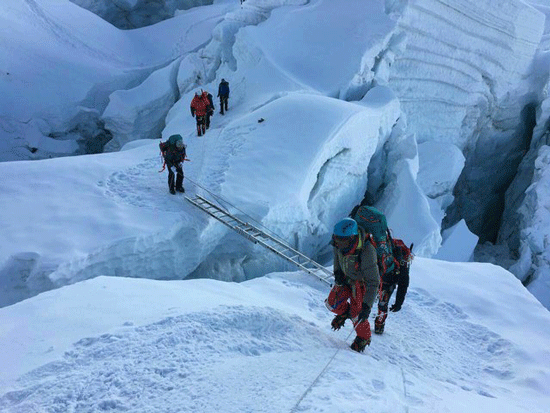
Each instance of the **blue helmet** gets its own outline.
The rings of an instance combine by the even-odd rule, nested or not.
[[[334,227],[333,234],[339,237],[348,237],[358,235],[358,227],[357,222],[353,219],[349,218],[345,218],[338,222]]]

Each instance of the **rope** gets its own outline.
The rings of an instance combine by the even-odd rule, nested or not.
[[[238,211],[269,233],[280,240],[284,241],[281,237],[271,231],[270,230],[248,214],[229,202],[221,196],[213,192],[199,183],[186,176],[186,180],[190,182],[197,187],[205,191],[209,194],[222,206],[228,210],[224,203]],[[328,368],[341,349],[338,347],[330,359],[326,364],[322,370],[303,393],[291,410],[291,413],[296,412],[298,407],[307,395],[316,384]],[[345,340],[347,341],[354,331],[353,327]]]
[[[337,349],[323,369],[314,380],[306,390],[305,390],[300,398],[291,410],[291,413],[294,413],[298,411],[296,410],[301,403],[305,397],[316,384],[332,362],[338,353],[341,349],[342,348],[337,348]],[[346,339],[346,341],[348,340],[351,335],[354,331],[354,329],[352,329],[350,333],[348,335]]]

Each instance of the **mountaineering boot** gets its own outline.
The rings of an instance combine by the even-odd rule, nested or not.
[[[176,192],[174,188],[172,186],[169,190],[171,194],[174,194],[172,195],[176,194]]]
[[[368,339],[361,338],[357,336],[354,341],[350,346],[351,349],[357,352],[363,352],[366,346],[371,344],[370,343],[370,338]]]
[[[385,321],[387,317],[387,313],[379,311],[379,313],[376,318],[375,321],[375,328],[374,330],[375,334],[380,334],[384,333]]]
[[[175,187],[176,191],[184,193],[185,191],[183,187],[183,173],[181,173],[180,175],[179,170],[176,178]]]
[[[375,322],[374,334],[383,334],[385,325],[384,323],[379,323],[377,319]]]

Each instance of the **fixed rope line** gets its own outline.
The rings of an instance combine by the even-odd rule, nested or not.
[[[306,396],[317,383],[321,377],[325,372],[332,362],[341,349],[342,348],[337,348],[335,352],[330,359],[323,369],[314,380],[306,390],[305,390],[300,398],[296,403],[291,410],[291,413],[294,413],[298,411],[296,410]],[[352,328],[351,332],[347,335],[346,341],[348,340],[352,333],[353,333],[354,329]]]
[[[199,183],[195,181],[194,181],[186,176],[185,179],[187,180],[197,187],[202,189],[205,191],[218,201],[221,205],[225,207],[223,204],[225,203],[233,208],[238,209],[230,203],[222,198],[222,197],[213,192]],[[239,212],[243,213],[244,214],[243,212],[239,210]]]
[[[198,195],[193,198],[186,197],[186,199],[194,205],[253,242],[261,245],[298,266],[303,270],[308,273],[315,276],[330,286],[332,283],[328,280],[333,276],[332,272],[291,247],[283,240],[277,236],[272,236],[245,222],[233,216],[228,212],[220,208],[203,197]],[[323,375],[337,355],[341,348],[337,348],[332,356],[318,375],[303,393],[291,410],[291,413],[296,412],[298,407],[307,395]],[[205,191],[218,201],[220,205],[224,202],[239,211],[245,216],[250,218],[257,223],[253,218],[218,195],[191,179],[187,178],[191,183]],[[320,271],[324,272],[327,276],[323,277],[316,273]],[[353,327],[346,339],[346,342],[353,332]],[[264,227],[260,222],[260,226]]]

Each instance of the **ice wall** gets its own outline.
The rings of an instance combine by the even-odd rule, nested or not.
[[[390,71],[388,82],[399,98],[408,119],[409,131],[415,133],[419,143],[435,141],[457,146],[466,155],[466,165],[454,191],[457,198],[450,212],[449,224],[453,224],[462,218],[466,219],[469,227],[483,239],[495,240],[499,224],[505,190],[513,178],[521,157],[529,143],[522,126],[531,112],[523,109],[535,98],[531,92],[531,85],[526,81],[544,29],[544,15],[519,0],[503,2],[497,8],[492,1],[446,1],[418,0],[409,2],[400,12],[399,28],[406,34],[406,46],[401,54],[397,55]]]
[[[528,188],[525,193],[525,197],[520,207],[517,211],[520,221],[520,255],[517,263],[513,265],[510,269],[542,303],[546,308],[550,308],[550,241],[547,230],[550,226],[550,146],[544,144],[537,153],[534,165],[533,183]]]
[[[409,119],[409,131],[415,133],[420,143],[429,140],[452,143],[463,149],[473,149],[480,134],[488,134],[496,130],[510,131],[516,128],[528,88],[523,79],[528,74],[544,29],[544,16],[521,1],[500,2],[499,8],[490,0],[478,1],[462,0],[456,1],[412,0],[401,10],[393,10],[402,13],[398,27],[406,36],[406,46],[401,54],[397,55],[391,68],[388,81],[398,96]]]
[[[550,135],[549,131],[550,119],[550,100],[547,96],[538,108],[537,115],[537,124],[533,131],[533,135],[530,147],[520,165],[516,176],[506,194],[506,202],[503,218],[503,224],[500,230],[498,242],[509,249],[512,257],[516,260],[509,268],[546,307],[550,309],[550,244],[548,240],[550,224],[550,189],[548,185],[550,181],[550,165],[549,161]],[[542,67],[548,67],[550,55],[547,51],[541,51],[539,63]],[[547,95],[548,84],[540,88],[543,97]],[[542,79],[548,79],[546,74]]]

